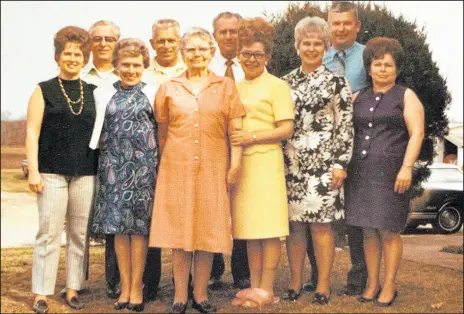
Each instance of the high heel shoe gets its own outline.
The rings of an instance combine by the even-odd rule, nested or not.
[[[175,313],[184,314],[186,311],[188,304],[188,299],[186,303],[176,302],[178,303],[173,303],[169,311],[169,313]]]
[[[365,303],[373,302],[377,299],[380,294],[381,290],[381,286],[373,298],[367,298],[363,296],[362,295],[357,298],[358,302]]]
[[[113,305],[113,308],[116,310],[121,310],[127,308],[127,307],[129,304],[128,300],[127,302],[120,302],[116,301]]]
[[[314,304],[324,305],[328,305],[330,302],[331,291],[330,293],[329,291],[329,295],[322,294],[322,293],[317,292],[316,291],[315,296],[312,302]]]
[[[207,300],[205,300],[199,303],[197,303],[193,297],[192,308],[202,313],[214,313],[218,310]]]
[[[388,302],[379,302],[377,297],[374,302],[375,304],[376,305],[382,307],[387,307],[391,306],[394,302],[398,295],[398,291],[396,290],[395,290],[393,298]]]
[[[287,291],[283,294],[282,298],[283,300],[292,301],[296,301],[299,297],[301,293],[301,290],[298,292],[292,289],[287,289]]]
[[[134,312],[142,312],[144,309],[144,304],[145,306],[144,302],[137,304],[133,304],[129,303],[126,308]]]

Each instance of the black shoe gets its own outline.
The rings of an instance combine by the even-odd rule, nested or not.
[[[207,300],[201,301],[203,302],[197,303],[194,298],[192,304],[192,308],[202,313],[215,313],[217,309]]]
[[[234,287],[243,290],[241,289],[246,289],[251,287],[251,284],[250,279],[241,279],[234,283]]]
[[[379,302],[377,298],[376,297],[375,302],[374,300],[375,305],[382,307],[387,307],[391,306],[394,302],[398,295],[398,291],[395,290],[393,298],[388,302]]]
[[[133,304],[129,303],[126,308],[134,312],[142,312],[144,309],[144,304],[145,306],[144,302],[137,304]]]
[[[112,299],[118,299],[121,293],[120,285],[118,284],[114,286],[107,286],[107,296]]]
[[[153,289],[148,286],[145,285],[143,288],[143,298],[144,302],[149,302],[155,300],[156,300],[157,296],[157,289]]]
[[[283,300],[292,301],[296,301],[300,295],[301,293],[301,289],[300,292],[296,292],[295,290],[291,289],[287,289],[287,291],[283,294],[282,298]]]
[[[73,296],[70,301],[66,299],[66,304],[73,309],[78,310],[80,310],[84,308],[84,304],[80,301],[80,298]]]
[[[374,302],[378,297],[381,291],[381,287],[377,292],[373,298],[367,298],[363,296],[362,295],[357,298],[358,302],[365,303]]]
[[[184,304],[179,302],[172,304],[171,309],[170,307],[169,313],[177,313],[184,314],[186,311],[188,305],[188,301]]]
[[[302,285],[302,290],[309,292],[315,291],[317,287],[317,284],[315,284],[312,282],[308,282]]]
[[[314,304],[324,305],[328,305],[330,302],[330,295],[331,294],[327,295],[320,293],[316,292],[315,296],[312,302]]]
[[[213,290],[218,290],[224,287],[224,283],[221,279],[220,277],[214,277],[210,279],[208,283],[208,287]]]
[[[46,301],[44,300],[38,300],[33,306],[33,310],[35,313],[42,314],[48,313],[48,305]]]
[[[340,291],[338,293],[339,296],[357,296],[363,293],[364,289],[363,287],[356,286],[349,284],[348,284]]]
[[[127,307],[129,304],[129,302],[122,302],[120,303],[117,301],[113,304],[113,308],[116,310],[121,310],[127,308]]]

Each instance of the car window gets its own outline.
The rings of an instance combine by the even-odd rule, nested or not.
[[[431,174],[427,182],[463,182],[463,174],[457,169],[431,169]]]

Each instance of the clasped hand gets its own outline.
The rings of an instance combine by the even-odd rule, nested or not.
[[[251,133],[243,129],[234,129],[230,134],[230,143],[234,146],[245,146],[251,144],[253,140],[253,137]]]

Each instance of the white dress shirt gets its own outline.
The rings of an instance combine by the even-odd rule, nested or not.
[[[226,63],[227,59],[222,56],[218,50],[217,52],[211,61],[209,67],[209,69],[219,76],[224,76],[225,73],[227,68]],[[234,78],[236,83],[244,79],[244,73],[241,66],[238,61],[238,60],[237,56],[231,60],[233,61],[232,68],[234,74]]]

